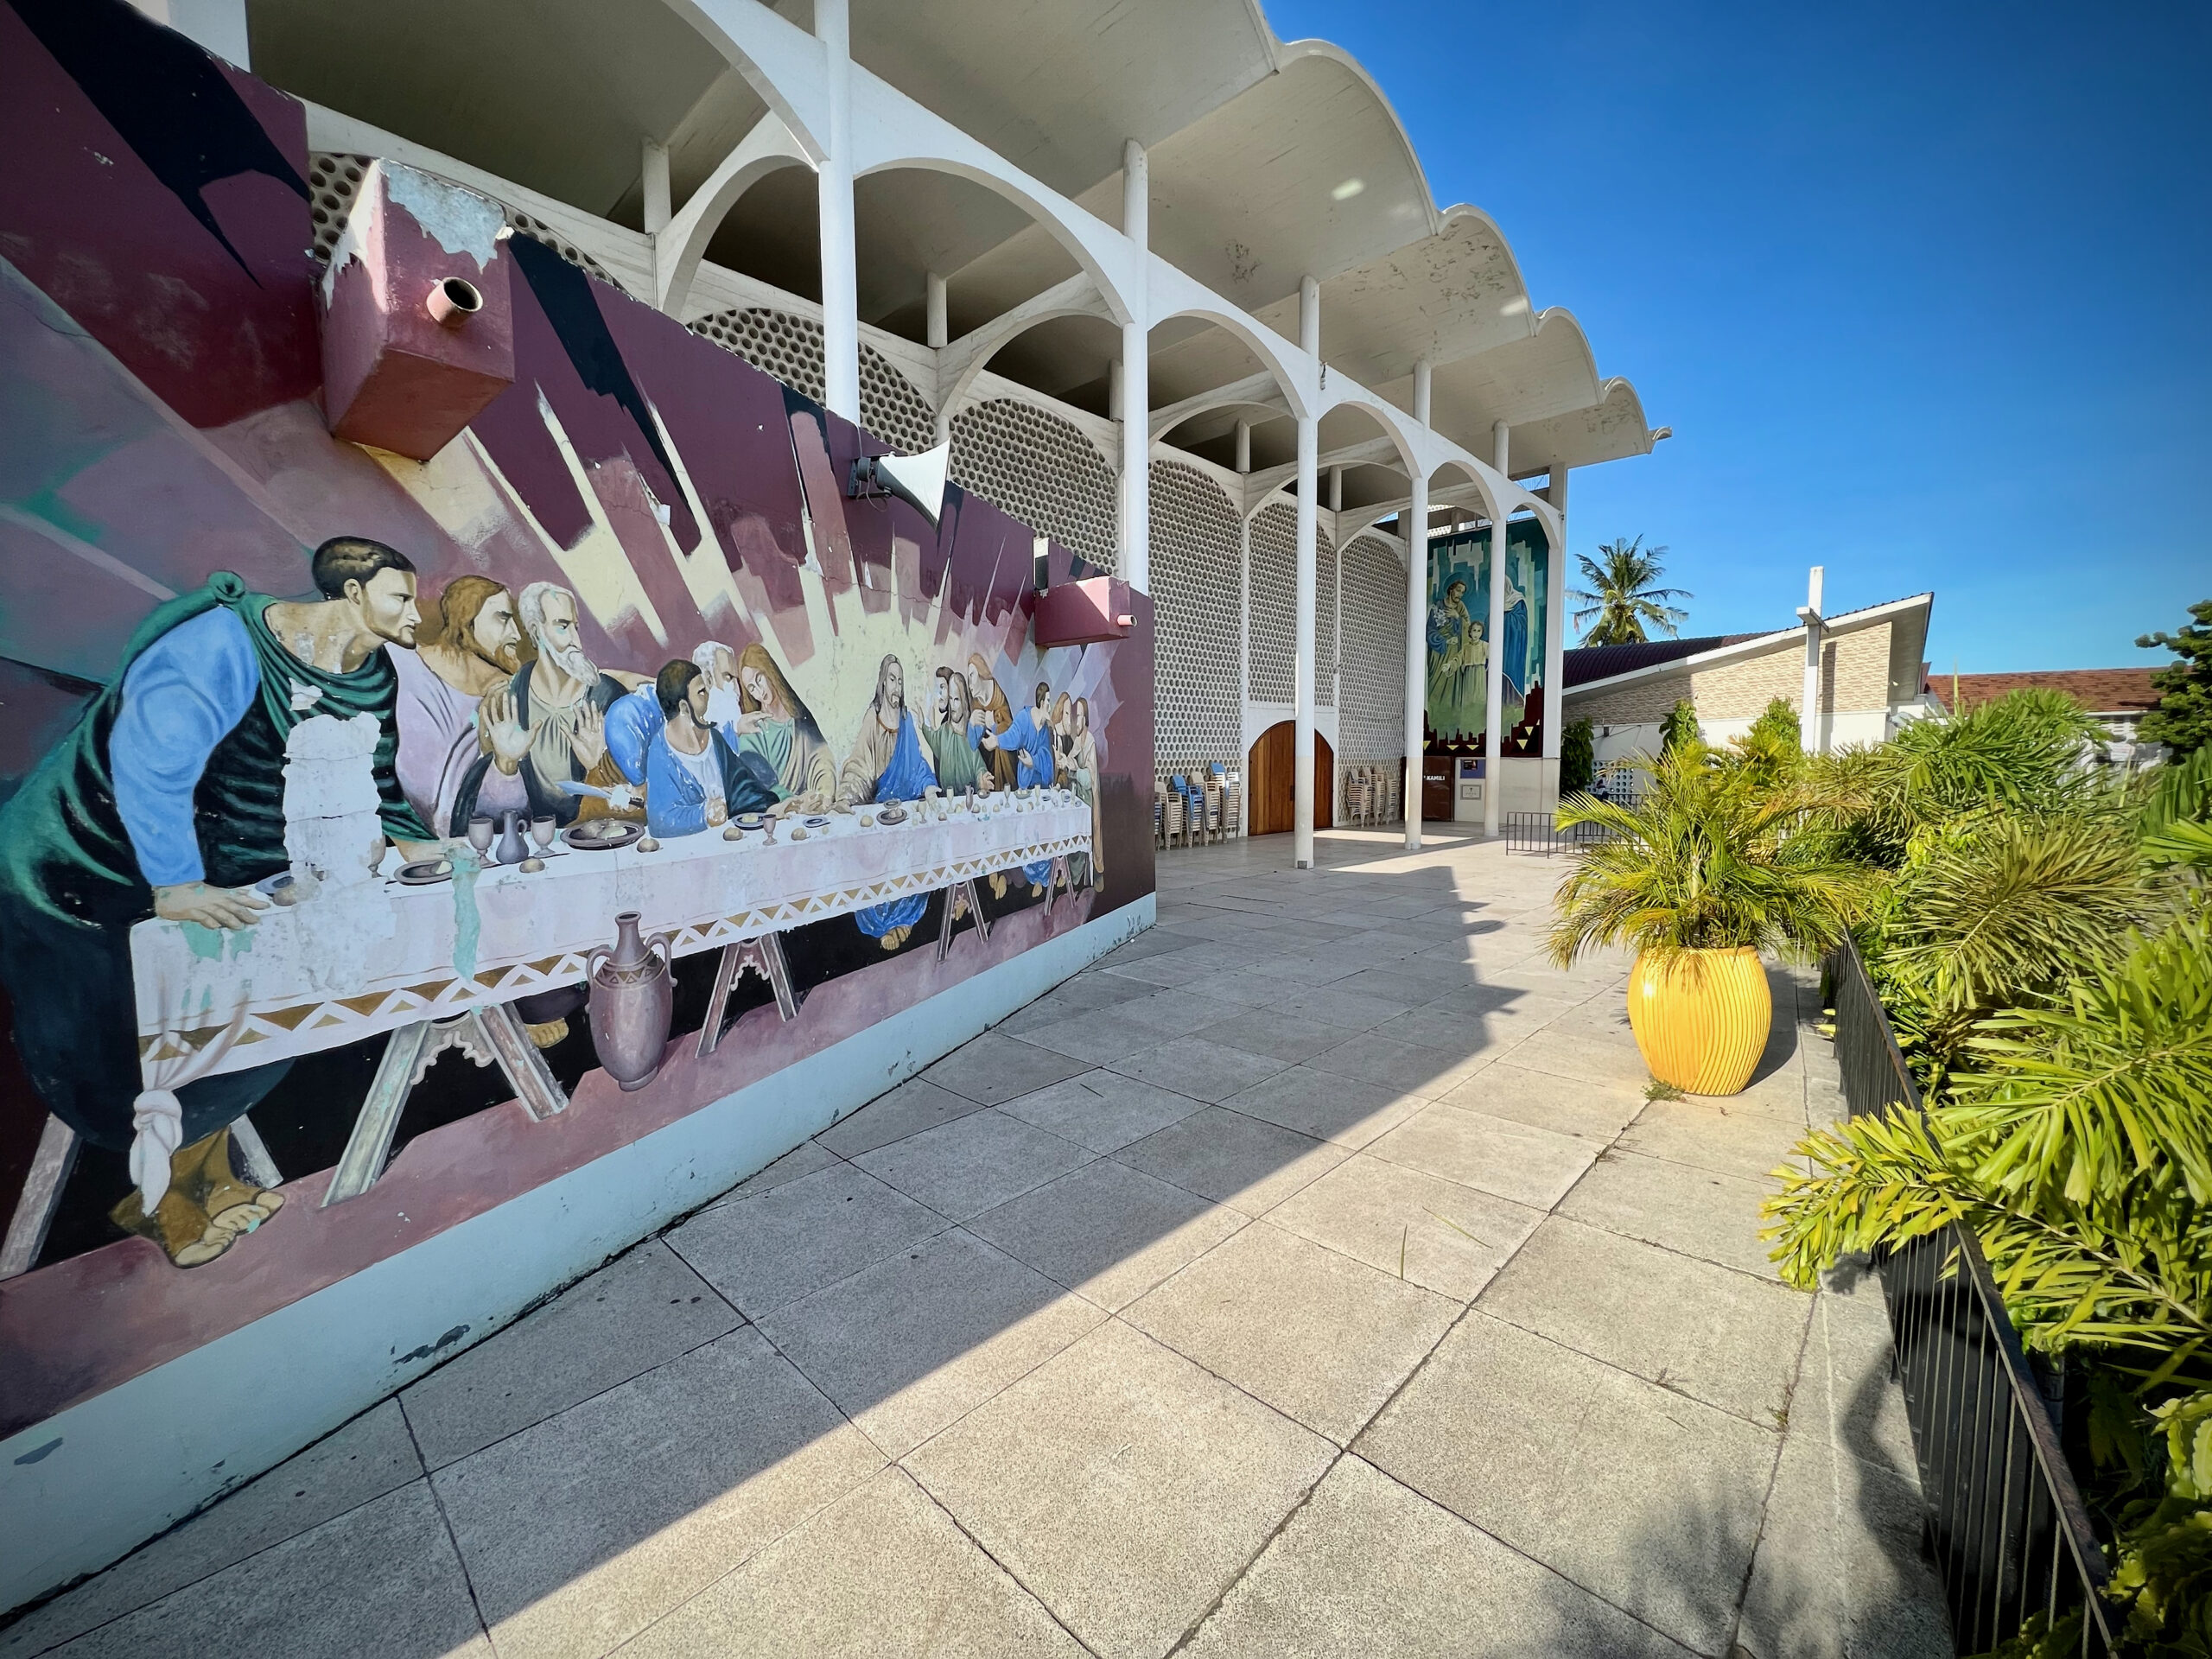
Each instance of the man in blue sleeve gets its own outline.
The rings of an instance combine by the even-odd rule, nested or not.
[[[276,1211],[282,1197],[239,1182],[231,1166],[228,1127],[281,1079],[288,1062],[212,1077],[142,1098],[129,930],[149,916],[229,931],[251,927],[265,905],[252,884],[288,868],[283,807],[286,737],[313,715],[374,715],[382,728],[372,761],[385,832],[413,855],[430,850],[431,837],[397,780],[396,675],[385,647],[411,648],[418,623],[413,565],[395,549],[347,536],[323,543],[311,559],[318,599],[290,602],[250,592],[229,572],[156,611],[134,636],[114,679],[0,811],[0,970],[14,1008],[16,1048],[42,1102],[92,1144],[166,1160],[171,1179],[150,1211],[136,1191],[111,1211],[119,1226],[156,1240],[180,1267],[210,1262]]]

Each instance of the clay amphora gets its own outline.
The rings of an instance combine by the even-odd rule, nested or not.
[[[639,934],[639,912],[627,910],[616,915],[618,935],[613,950],[594,950],[588,962],[589,1014],[594,1046],[602,1065],[626,1092],[650,1084],[661,1065],[671,1020],[673,990],[666,941],[658,938],[647,943]]]

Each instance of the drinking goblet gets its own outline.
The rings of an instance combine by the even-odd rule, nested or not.
[[[493,819],[487,815],[479,814],[471,817],[467,826],[466,838],[480,859],[487,855],[495,835],[495,828]]]

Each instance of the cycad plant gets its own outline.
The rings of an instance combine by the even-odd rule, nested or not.
[[[1563,967],[1597,945],[1624,944],[1661,963],[1690,950],[1751,948],[1802,957],[1828,950],[1867,910],[1880,880],[1878,874],[1834,852],[1834,838],[1816,830],[1833,802],[1795,784],[1769,790],[1700,744],[1669,749],[1650,765],[1651,784],[1634,808],[1580,797],[1561,804],[1559,826],[1593,825],[1605,837],[1585,845],[1556,897],[1551,954]]]

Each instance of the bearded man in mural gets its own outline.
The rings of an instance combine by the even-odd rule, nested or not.
[[[479,709],[481,753],[464,781],[453,809],[454,819],[463,826],[475,814],[520,810],[531,818],[549,817],[563,826],[603,811],[607,792],[629,783],[609,753],[606,730],[607,712],[618,701],[646,683],[642,677],[603,671],[592,662],[580,639],[578,603],[572,591],[542,581],[524,587],[516,600],[519,622],[535,647],[535,658],[518,669],[505,688],[486,696]]]
[[[986,724],[992,735],[1002,735],[1011,728],[1014,716],[1004,691],[996,682],[984,659],[979,654],[971,654],[968,671],[969,687],[973,707],[986,718]],[[1013,753],[992,747],[988,751],[995,786],[1002,789],[1014,788],[1019,763]]]
[[[1015,763],[1014,787],[1052,786],[1056,776],[1053,730],[1046,706],[1050,694],[1047,683],[1039,681],[1035,689],[1033,705],[1018,712],[1006,732],[982,736],[983,746],[1013,756]],[[1033,898],[1042,896],[1052,868],[1049,859],[1021,867]],[[991,880],[995,893],[1004,896],[1004,875],[995,873]]]
[[[467,824],[452,822],[452,811],[470,768],[481,753],[477,721],[482,699],[505,685],[519,669],[521,639],[514,602],[505,585],[483,575],[467,575],[448,583],[418,632],[416,652],[391,654],[397,681],[398,778],[408,799],[423,820],[441,836],[462,836]]]
[[[242,1183],[232,1167],[229,1127],[282,1078],[289,1062],[197,1079],[172,1090],[142,1089],[130,936],[133,925],[153,917],[222,931],[251,929],[267,904],[253,884],[287,870],[284,770],[288,734],[313,715],[374,716],[381,733],[371,760],[384,833],[413,857],[434,852],[429,831],[404,793],[396,771],[397,677],[387,647],[411,648],[419,626],[414,567],[401,553],[374,541],[345,536],[325,542],[311,557],[317,601],[287,601],[250,592],[229,572],[156,611],[128,645],[116,677],[0,812],[0,969],[15,1010],[15,1046],[43,1103],[89,1143],[129,1153],[137,1187],[110,1212],[119,1226],[157,1242],[176,1265],[190,1268],[215,1259],[279,1208],[282,1195]]]
[[[895,654],[887,654],[880,664],[875,694],[862,716],[861,732],[840,775],[836,804],[841,806],[919,799],[938,778],[911,711],[906,707],[903,665]],[[885,950],[895,950],[905,943],[927,906],[925,897],[916,894],[857,911],[855,919],[863,935],[878,939]]]

